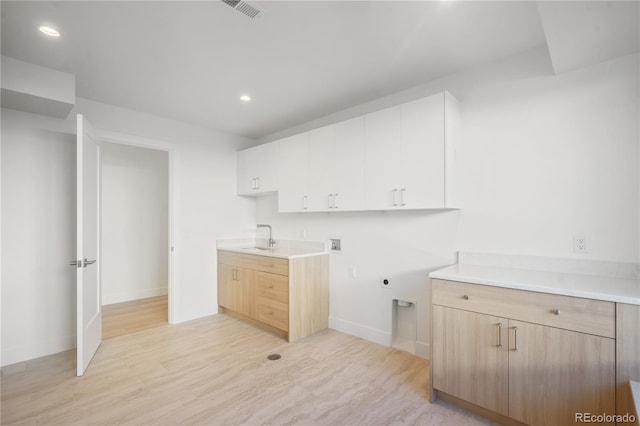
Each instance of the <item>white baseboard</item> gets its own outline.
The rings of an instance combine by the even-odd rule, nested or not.
[[[329,317],[329,328],[371,341],[389,347],[391,344],[391,333],[361,325],[350,321],[344,320],[334,317]]]
[[[11,348],[2,348],[0,364],[2,367],[61,352],[76,348],[76,336],[67,336],[52,340],[44,341],[25,345]]]
[[[424,342],[416,341],[416,351],[415,355],[425,359],[430,359],[430,344]]]
[[[102,295],[102,306],[107,305],[141,299],[160,296],[168,294],[168,290],[165,286],[164,288],[157,288],[134,290],[122,292],[105,294]]]

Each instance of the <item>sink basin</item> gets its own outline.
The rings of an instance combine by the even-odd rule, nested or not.
[[[243,250],[255,252],[270,252],[274,249],[270,248],[258,247],[245,247],[241,249]]]

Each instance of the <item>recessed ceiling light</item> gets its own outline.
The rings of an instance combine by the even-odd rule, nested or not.
[[[247,95],[242,95],[241,97],[240,95],[240,100],[244,101],[245,102],[249,102],[251,99],[251,97]]]
[[[42,33],[48,36],[53,37],[59,37],[60,35],[60,33],[55,29],[51,27],[47,26],[40,26],[39,29]]]

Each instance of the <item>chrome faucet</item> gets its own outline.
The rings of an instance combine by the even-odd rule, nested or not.
[[[272,235],[272,228],[270,225],[266,224],[259,224],[258,223],[257,228],[268,228],[269,230],[269,241],[268,239],[269,248],[273,248],[273,247],[275,244],[275,240],[273,240]]]

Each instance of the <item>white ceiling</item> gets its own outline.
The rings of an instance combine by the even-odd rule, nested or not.
[[[60,2],[2,1],[2,55],[76,74],[77,96],[257,138],[432,80],[437,77],[545,45],[546,41],[536,2],[520,1],[487,2],[441,1],[263,1],[256,4],[265,11],[262,16],[252,20],[217,0],[203,1],[113,1],[109,2],[83,1]],[[55,26],[63,35],[58,39],[46,39],[36,29],[43,24]],[[238,98],[244,92],[254,97],[252,103],[242,103]]]

